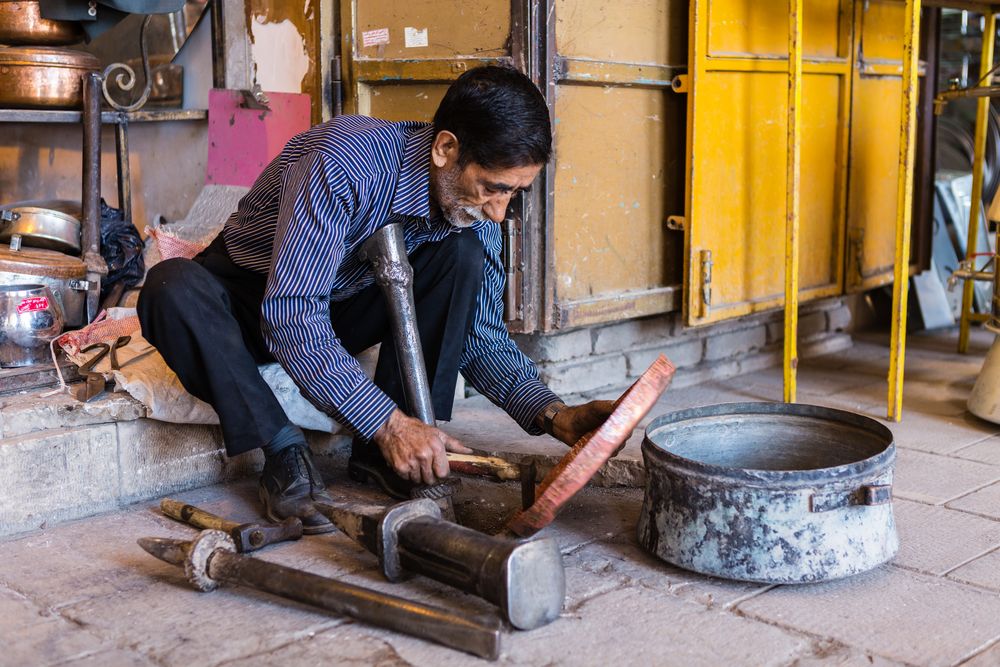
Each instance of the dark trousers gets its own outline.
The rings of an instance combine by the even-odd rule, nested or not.
[[[229,258],[220,237],[195,259],[170,259],[150,269],[137,304],[143,336],[155,346],[188,392],[213,406],[219,416],[227,452],[232,456],[265,445],[289,420],[257,369],[257,365],[274,361],[263,340],[260,323],[260,309],[266,282],[265,276],[237,267]],[[482,243],[471,229],[451,234],[442,241],[422,245],[408,257],[414,270],[414,292],[418,325],[436,417],[450,420],[460,360],[482,284],[484,255]],[[386,304],[378,287],[373,285],[347,300],[331,303],[331,324],[346,351],[355,355],[377,343],[382,344],[373,381],[405,411],[406,401]]]

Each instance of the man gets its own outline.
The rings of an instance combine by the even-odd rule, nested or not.
[[[612,404],[603,400],[569,408],[539,381],[535,368],[511,340],[502,319],[503,272],[499,223],[504,219],[511,197],[529,187],[551,155],[551,130],[544,98],[526,76],[505,67],[481,67],[463,74],[448,90],[431,124],[389,122],[358,116],[342,116],[294,137],[260,176],[214,242],[194,260],[168,260],[151,269],[137,305],[144,335],[161,353],[187,390],[213,406],[219,415],[228,455],[262,447],[266,458],[259,491],[269,520],[299,515],[308,534],[332,530],[332,525],[312,507],[311,500],[329,499],[300,429],[291,424],[257,370],[257,364],[277,359],[310,402],[352,430],[356,437],[350,464],[353,476],[376,476],[390,492],[406,498],[408,485],[438,483],[449,474],[446,453],[471,451],[439,429],[408,416],[385,302],[358,250],[372,232],[390,221],[403,223],[408,256],[413,267],[417,319],[436,417],[449,420],[458,372],[531,434],[549,433],[570,445],[609,415]],[[382,343],[373,383],[352,356],[377,343]]]

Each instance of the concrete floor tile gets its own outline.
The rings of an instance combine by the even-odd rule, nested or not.
[[[947,507],[1000,520],[1000,484],[992,484],[948,503]]]
[[[750,622],[732,613],[706,609],[700,605],[645,588],[628,588],[614,591],[588,600],[572,615],[532,633],[531,641],[513,641],[508,652],[510,661],[525,664],[538,664],[555,659],[556,664],[579,665],[638,664],[675,665],[689,667],[727,665],[787,665],[798,657],[812,653],[811,639],[771,626]],[[550,648],[558,645],[574,647],[561,659],[552,655]]]
[[[140,654],[125,650],[113,649],[92,654],[82,658],[72,660],[70,664],[74,667],[153,667],[157,664]]]
[[[667,594],[643,588],[617,590],[591,598],[578,609],[549,625],[526,633],[512,633],[504,637],[504,646],[499,665],[539,665],[558,666],[655,665],[659,667],[717,667],[721,665],[789,665],[801,657],[813,655],[813,641],[809,638],[764,624],[751,622],[731,613],[711,610]],[[418,640],[380,633],[380,637],[393,646],[399,658],[411,665],[469,665],[486,663]]]
[[[941,504],[969,493],[1000,479],[1000,467],[971,461],[899,448],[897,452],[896,467],[893,493],[895,497],[931,504]]]
[[[932,574],[941,575],[991,549],[1000,545],[1000,522],[994,521],[951,509],[898,499],[893,504],[900,540],[900,550],[892,563],[896,565]]]
[[[73,622],[84,626],[105,640],[141,653],[163,667],[211,665],[265,651],[317,632],[341,622],[340,618],[302,606],[283,603],[280,599],[237,587],[224,587],[210,593],[197,592],[186,582],[182,570],[149,558],[144,572],[155,582],[140,595],[125,592],[84,601],[61,609],[60,614]]]
[[[1000,550],[995,550],[976,559],[960,567],[949,573],[948,577],[957,581],[1000,592]]]
[[[976,443],[957,450],[952,453],[952,456],[996,465],[1000,465],[1000,436],[991,436]]]
[[[943,454],[950,454],[995,435],[1000,430],[1000,426],[981,420],[966,412],[955,415],[941,415],[922,412],[904,401],[902,422],[887,421],[883,412],[876,413],[876,418],[892,430],[896,445],[900,448]]]
[[[1000,664],[1000,642],[992,644],[966,662],[962,662],[962,667],[995,667]]]
[[[406,665],[391,644],[367,631],[364,627],[349,623],[343,624],[296,640],[272,650],[241,658],[232,664],[242,667],[272,667],[276,665],[356,665],[360,667],[372,665],[383,666]],[[462,662],[481,663],[471,656],[466,657],[456,652],[454,657]]]
[[[800,658],[793,663],[795,667],[907,667],[906,664],[867,652],[847,647],[835,642],[829,642],[819,641],[815,654]]]
[[[135,543],[139,537],[148,536],[186,538],[193,534],[183,526],[145,510],[106,515],[95,519],[76,521],[0,543],[0,581],[46,607],[54,607],[121,592],[140,594],[150,583],[143,569],[152,559]],[[39,575],[38,562],[46,563],[44,576]]]
[[[0,651],[0,665],[53,665],[85,657],[110,647],[92,634],[38,607],[31,601],[11,591],[0,588],[0,636],[4,639]]]
[[[617,584],[622,582],[631,586],[638,585],[662,592],[668,592],[711,608],[720,608],[763,589],[763,585],[744,582],[729,581],[706,576],[679,568],[652,556],[638,544],[634,530],[608,540],[602,540],[586,545],[565,557],[567,572],[577,569],[613,579]]]
[[[1000,635],[1000,596],[951,581],[887,566],[866,574],[839,581],[815,585],[778,587],[739,604],[737,610],[747,616],[804,632],[824,636],[862,650],[905,663],[932,666],[954,665]]]

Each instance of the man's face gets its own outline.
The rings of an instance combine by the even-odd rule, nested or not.
[[[543,165],[533,165],[500,169],[487,169],[472,162],[463,168],[458,165],[457,139],[448,132],[441,132],[436,139],[432,151],[431,185],[433,197],[446,219],[455,227],[467,227],[480,220],[487,218],[497,223],[503,222],[511,198],[519,192],[527,189],[539,174]]]

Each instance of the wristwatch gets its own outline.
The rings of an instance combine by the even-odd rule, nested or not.
[[[540,425],[546,433],[553,435],[553,422],[555,417],[560,412],[568,407],[562,400],[557,400],[547,404],[539,416]]]

